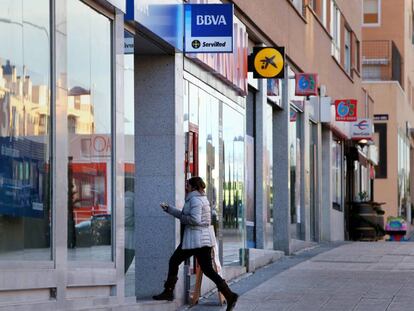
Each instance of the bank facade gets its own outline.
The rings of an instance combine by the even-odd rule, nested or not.
[[[130,309],[145,308],[143,301],[159,291],[166,276],[168,259],[180,240],[180,224],[160,211],[159,203],[164,201],[181,207],[184,202],[184,184],[187,177],[198,175],[206,181],[208,197],[215,212],[214,223],[218,239],[217,252],[225,278],[230,279],[250,269],[249,257],[254,250],[282,251],[287,254],[316,242],[346,239],[347,190],[356,184],[345,175],[348,148],[358,147],[351,139],[349,126],[335,121],[333,100],[344,98],[357,98],[361,105],[361,116],[370,117],[370,103],[360,84],[357,43],[360,37],[360,22],[348,17],[355,8],[344,1],[319,1],[326,6],[304,5],[300,12],[294,2],[286,1],[280,9],[267,13],[284,31],[295,30],[299,35],[284,37],[270,30],[271,24],[261,20],[259,11],[248,1],[234,1],[233,54],[186,54],[182,52],[182,1],[146,1],[35,1],[6,1],[1,10],[0,36],[5,44],[0,47],[1,158],[0,234],[0,310],[42,309],[54,310],[108,307]],[[248,71],[247,59],[254,46],[287,46],[285,78],[280,80],[254,79]],[[295,95],[295,73],[312,72],[319,74],[320,96],[302,97]],[[172,309],[186,301],[195,266],[191,262],[183,267]],[[330,33],[336,29],[330,19],[335,10],[337,26],[346,23],[352,30],[348,48],[344,41],[333,42]],[[321,46],[318,56],[302,49],[300,44],[312,45],[303,35],[310,28],[315,34],[314,44]],[[169,25],[163,28],[157,23],[161,18]],[[341,27],[336,36],[346,36]]]

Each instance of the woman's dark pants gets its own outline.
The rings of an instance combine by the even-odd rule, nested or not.
[[[212,247],[205,247],[193,249],[184,249],[183,251],[181,244],[180,244],[175,251],[171,257],[169,261],[169,267],[168,278],[176,278],[178,274],[179,266],[181,263],[192,256],[195,256],[199,265],[200,265],[202,272],[209,278],[217,285],[222,284],[223,280],[220,276],[214,269],[212,263]]]

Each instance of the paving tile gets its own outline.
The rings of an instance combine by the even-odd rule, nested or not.
[[[354,311],[385,311],[391,303],[392,299],[378,299],[362,298],[359,303],[358,303],[354,309]]]

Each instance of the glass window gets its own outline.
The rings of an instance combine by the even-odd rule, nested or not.
[[[354,49],[355,53],[354,64],[353,64],[355,69],[359,72],[360,72],[360,41],[356,40],[355,41],[355,47]]]
[[[264,183],[265,201],[263,205],[267,208],[264,210],[265,216],[265,248],[269,249],[273,249],[273,107],[268,104],[265,107],[265,137],[264,160],[263,158],[265,170],[264,177]]]
[[[291,218],[291,236],[295,239],[301,239],[303,236],[303,232],[301,224],[301,187],[302,157],[301,155],[302,151],[301,147],[302,137],[301,130],[302,132],[302,115],[300,111],[304,109],[305,97],[295,95],[295,79],[290,77],[288,83],[289,93],[289,100],[291,105],[290,112],[289,137],[290,177],[290,196],[291,200],[290,204]],[[289,66],[289,76],[294,77],[294,71]]]
[[[303,7],[303,0],[291,0],[291,1],[297,10],[303,15],[304,12]]]
[[[368,25],[371,24],[378,25],[380,22],[380,0],[364,0],[363,3],[363,23]]]
[[[124,201],[125,207],[125,211],[124,215],[125,219],[125,251],[124,256],[126,277],[125,278],[125,296],[135,296],[135,264],[134,260],[135,254],[135,245],[134,232],[135,228],[134,209],[134,179],[135,173],[134,150],[134,54],[128,54],[125,50],[124,59],[124,111],[125,149],[124,153],[125,167]],[[132,34],[125,32],[125,40],[128,42],[133,44],[134,38]]]
[[[409,206],[410,202],[410,146],[409,139],[405,134],[404,130],[400,129],[398,136],[398,191],[399,209],[398,216],[407,217],[407,209],[411,207]]]
[[[351,32],[347,29],[345,27],[345,38],[344,43],[345,51],[345,55],[344,64],[345,70],[349,75],[351,72]]]
[[[323,24],[327,29],[327,1],[329,0],[322,0],[322,20]]]
[[[290,111],[289,143],[290,161],[290,178],[291,218],[291,223],[293,224],[300,223],[300,164],[301,160],[300,149],[300,119],[299,112],[295,109],[291,108]]]
[[[239,249],[245,248],[244,237],[244,160],[245,153],[244,150],[244,116],[223,103],[223,136],[224,176],[223,191],[224,195],[223,210],[223,241],[224,255],[223,253],[224,264],[240,263]]]
[[[341,13],[338,7],[337,6],[335,1],[331,0],[331,24],[332,46],[332,54],[339,62],[340,60],[340,54],[341,38],[340,40],[341,34]]]
[[[342,211],[342,181],[343,177],[342,175],[343,167],[342,146],[340,141],[334,140],[332,144],[332,188],[333,196],[332,194],[333,202],[333,208]]]
[[[0,6],[0,164],[0,260],[51,260],[50,246],[51,236],[51,212],[50,137],[50,19],[49,0],[32,1],[28,0],[2,0]]]
[[[381,65],[364,65],[362,68],[362,76],[364,80],[378,81],[382,80],[382,70]]]
[[[111,105],[112,93],[111,82],[112,78],[111,59],[111,21],[80,1],[76,0],[68,0],[67,23],[68,56],[67,60],[68,96],[68,150],[69,156],[68,179],[68,236],[69,260],[82,260],[103,261],[112,259],[111,242],[112,223],[111,172],[112,146]]]

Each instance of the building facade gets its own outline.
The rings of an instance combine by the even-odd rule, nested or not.
[[[372,100],[362,87],[360,74],[361,6],[359,1],[332,0],[304,1],[264,1],[260,7],[254,1],[234,0],[233,54],[183,54],[183,0],[118,1],[68,0],[10,1],[0,4],[0,45],[1,166],[0,173],[0,310],[56,310],[99,309],[104,305],[115,310],[152,309],[154,305],[143,302],[161,289],[166,276],[169,256],[180,242],[180,226],[176,220],[161,211],[160,201],[182,207],[185,197],[185,179],[198,174],[207,182],[207,195],[214,210],[213,220],[218,240],[216,254],[222,265],[224,278],[231,279],[249,268],[249,254],[255,250],[280,251],[289,254],[313,242],[347,239],[347,207],[350,189],[357,193],[368,187],[369,179],[365,171],[365,183],[356,184],[348,172],[348,150],[359,147],[351,141],[350,123],[335,121],[334,101],[338,99],[357,99],[359,117],[370,117],[373,111]],[[248,56],[256,46],[284,46],[286,50],[285,79],[255,79],[248,72]],[[174,303],[161,306],[172,311],[187,300],[195,270],[193,262],[187,262],[181,270]],[[318,96],[297,96],[295,92],[296,73],[317,73],[320,85]],[[184,1],[191,3],[222,3],[218,1]]]
[[[412,151],[412,125],[414,120],[413,91],[412,82],[414,78],[412,70],[414,52],[413,39],[413,1],[397,1],[379,0],[377,1],[364,1],[363,40],[362,48],[363,58],[363,83],[375,101],[375,123],[376,143],[379,147],[379,164],[376,170],[376,176],[374,190],[374,200],[380,202],[384,202],[383,208],[387,216],[402,216],[411,224],[412,215],[412,179],[411,175]]]

